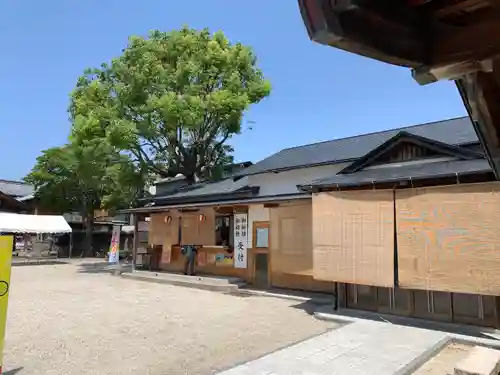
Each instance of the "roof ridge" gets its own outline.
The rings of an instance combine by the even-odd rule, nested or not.
[[[0,182],[12,183],[22,185],[30,185],[30,184],[23,181],[12,180],[4,179],[0,179]]]
[[[410,125],[398,128],[394,128],[366,133],[350,136],[322,141],[307,144],[285,148],[277,152],[279,153],[286,150],[290,150],[299,148],[337,141],[350,139],[372,135],[379,134],[392,131],[396,131],[398,130],[403,131],[407,129],[425,126],[434,124],[438,123],[442,123],[456,120],[469,118],[467,116],[458,116],[460,117],[448,118],[450,119],[432,121],[427,123]]]

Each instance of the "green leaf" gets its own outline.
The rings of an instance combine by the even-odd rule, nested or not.
[[[71,140],[79,144],[91,138],[106,139],[107,143],[130,156],[136,169],[167,177],[182,173],[190,181],[214,175],[210,170],[216,171],[230,156],[232,148],[223,147],[233,135],[240,134],[242,118],[250,106],[259,102],[270,94],[271,86],[257,66],[257,59],[250,48],[240,44],[231,44],[222,31],[212,34],[206,29],[199,31],[186,27],[169,32],[151,31],[148,38],[132,36],[123,54],[110,62],[101,64],[100,68],[86,70],[71,95],[70,115],[74,123]]]

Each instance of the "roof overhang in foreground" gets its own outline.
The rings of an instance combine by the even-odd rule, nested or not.
[[[134,208],[126,209],[118,211],[118,213],[150,213],[166,211],[172,209],[197,208],[215,206],[230,206],[239,205],[258,204],[303,199],[309,199],[312,197],[308,194],[303,193],[299,194],[295,194],[281,195],[257,198],[233,200],[207,201],[197,203],[164,205],[160,206],[154,206]]]
[[[451,1],[444,0],[298,0],[303,20],[310,37],[313,41],[391,64],[411,68],[414,79],[422,85],[440,80],[455,80],[491,166],[497,178],[500,178],[500,37],[500,6],[498,1],[474,0]]]
[[[55,215],[32,215],[8,213],[0,213],[0,233],[20,233],[41,234],[45,233],[49,234],[62,233],[69,233],[73,231],[63,216]]]

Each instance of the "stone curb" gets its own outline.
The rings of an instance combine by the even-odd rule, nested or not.
[[[150,282],[154,283],[171,285],[204,290],[212,291],[229,293],[233,293],[239,289],[239,285],[237,284],[218,285],[193,282],[186,282],[179,280],[174,280],[161,278],[151,277],[146,277],[141,275],[137,275],[130,273],[121,273],[121,278]]]
[[[333,305],[333,298],[323,297],[309,296],[311,297],[305,296],[301,296],[290,294],[281,293],[277,293],[270,291],[257,290],[249,289],[238,289],[237,294],[252,296],[271,297],[278,298],[300,302],[309,302],[320,305]]]
[[[66,261],[50,260],[22,260],[24,261],[20,261],[12,262],[12,267],[27,266],[32,266],[51,265],[63,265],[68,264],[70,263]]]
[[[422,353],[417,357],[410,362],[405,365],[394,373],[394,375],[411,375],[419,368],[427,362],[438,354],[439,354],[442,349],[454,339],[451,337],[447,336],[428,349]]]

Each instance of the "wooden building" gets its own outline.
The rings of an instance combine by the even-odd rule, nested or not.
[[[157,268],[170,271],[182,271],[184,260],[180,250],[180,244],[202,245],[198,259],[198,273],[240,277],[259,287],[280,287],[333,293],[337,288],[342,306],[409,315],[426,318],[496,326],[499,280],[495,274],[497,233],[495,221],[499,222],[495,208],[499,189],[469,119],[460,118],[285,149],[253,165],[231,178],[215,183],[195,185],[167,195],[156,196],[144,206],[127,211],[150,216],[149,242],[155,249]],[[246,268],[235,267],[235,218],[245,214],[247,255]]]
[[[391,64],[410,68],[416,81],[422,85],[441,80],[455,80],[456,84],[493,170],[498,178],[500,174],[500,40],[500,3],[495,0],[298,0],[303,20],[311,39],[317,42]]]
[[[20,181],[4,180],[0,179],[0,212],[25,213],[32,212],[33,208],[31,200],[33,192],[33,187],[25,183]]]
[[[155,197],[144,207],[128,210],[138,217],[142,214],[149,216],[149,244],[152,248],[151,260],[154,268],[167,271],[182,272],[185,260],[181,253],[181,245],[191,244],[201,246],[197,259],[197,274],[239,277],[259,287],[266,288],[273,286],[329,292],[333,292],[333,283],[313,280],[312,247],[311,231],[312,225],[312,203],[310,194],[298,191],[297,185],[313,179],[323,177],[336,171],[337,166],[316,166],[303,170],[289,169],[279,173],[268,170],[253,172],[213,183],[198,184],[169,195]],[[245,248],[243,266],[238,266],[236,260],[238,253],[237,248],[240,240]]]
[[[483,154],[472,145],[457,147],[413,134],[409,131],[401,131],[386,142],[370,151],[335,175],[311,183],[301,188],[313,194],[313,225],[314,279],[336,282],[342,306],[431,319],[498,327],[500,323],[500,244],[500,186]]]

